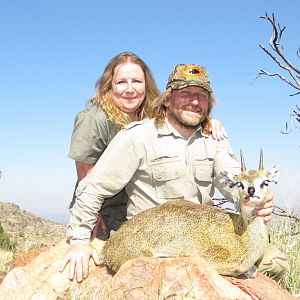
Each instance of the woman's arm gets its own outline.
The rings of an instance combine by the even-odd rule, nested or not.
[[[211,132],[213,139],[220,140],[222,140],[228,138],[227,132],[226,131],[219,120],[215,119],[211,119],[210,122],[210,127],[209,131]]]
[[[75,161],[76,170],[77,172],[77,176],[78,182],[82,180],[88,174],[89,174],[94,167],[94,164],[83,163],[78,161]]]

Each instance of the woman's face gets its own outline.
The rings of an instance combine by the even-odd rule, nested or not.
[[[142,69],[139,65],[129,62],[119,65],[115,68],[113,77],[112,86],[112,97],[113,101],[119,109],[126,113],[130,115],[134,115],[138,110],[145,98],[145,78],[144,73]]]

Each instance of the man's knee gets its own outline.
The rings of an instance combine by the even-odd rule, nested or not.
[[[258,271],[275,280],[276,281],[278,281],[285,276],[288,266],[287,258],[280,250],[275,247],[269,244],[266,248],[262,257],[257,263],[258,269]]]

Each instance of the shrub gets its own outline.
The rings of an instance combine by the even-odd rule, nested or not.
[[[9,236],[5,233],[3,228],[0,222],[0,247],[1,249],[10,251],[15,252],[16,250],[16,244],[10,241],[10,240]]]

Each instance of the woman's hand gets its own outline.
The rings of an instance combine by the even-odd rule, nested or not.
[[[258,207],[256,211],[257,215],[265,217],[264,218],[265,222],[269,222],[271,220],[271,216],[273,211],[273,193],[269,191],[266,197],[266,201],[263,206],[259,207]]]
[[[211,119],[210,122],[210,126],[211,124],[210,130],[209,130],[212,134],[213,139],[218,140],[218,141],[221,140],[228,138],[226,131],[222,125],[221,122],[215,119]]]
[[[88,276],[89,270],[89,261],[92,256],[95,264],[98,265],[100,264],[100,260],[96,251],[89,242],[84,244],[76,244],[70,245],[69,249],[68,249],[59,271],[62,273],[69,262],[69,279],[72,281],[75,275],[77,281],[80,282]]]
[[[104,218],[101,213],[99,213],[96,224],[92,232],[92,237],[95,238],[97,237],[97,234],[100,226],[101,229],[103,234],[106,235],[107,233],[107,228]]]

